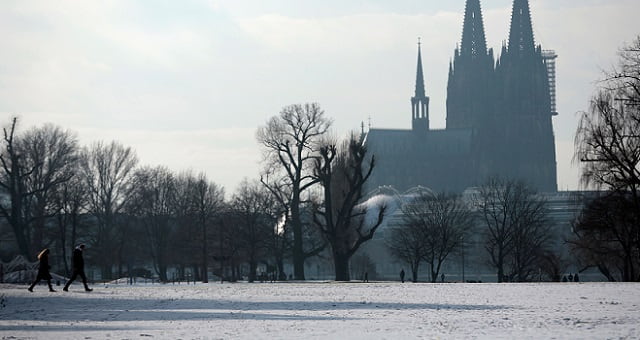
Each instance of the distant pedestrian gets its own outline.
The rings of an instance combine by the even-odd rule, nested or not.
[[[579,282],[579,277],[577,272],[574,276],[574,282]]]
[[[49,249],[45,248],[39,253],[37,257],[39,261],[39,266],[37,275],[35,280],[28,289],[32,293],[34,286],[42,280],[46,280],[49,288],[49,292],[55,292],[52,286],[51,281],[52,277],[49,271],[50,270],[49,259]]]
[[[85,244],[81,244],[74,249],[72,256],[72,262],[73,268],[71,277],[64,287],[62,291],[68,291],[68,288],[73,281],[79,276],[80,276],[83,282],[86,291],[89,292],[93,290],[87,286],[87,279],[84,270],[84,266],[83,251],[85,248]]]
[[[401,269],[400,274],[400,278],[402,283],[404,283],[405,279],[404,281],[405,277],[405,273],[404,269]]]
[[[573,282],[573,275],[570,273],[568,276],[568,282]]]
[[[363,282],[369,282],[368,279],[368,272],[366,272],[365,271],[364,276]]]
[[[444,283],[445,279],[445,275],[443,272],[441,275],[441,282]]]

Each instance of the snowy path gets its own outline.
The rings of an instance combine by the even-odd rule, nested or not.
[[[210,284],[194,285],[94,286],[94,292],[84,294],[77,285],[68,292],[49,293],[42,285],[29,294],[25,286],[0,285],[0,339],[142,339],[147,338],[176,339],[228,339],[232,338],[317,339],[474,339],[552,339],[640,339],[640,284],[624,283],[502,284],[301,283]]]

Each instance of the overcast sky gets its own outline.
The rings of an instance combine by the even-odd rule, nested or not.
[[[335,121],[334,127],[338,136],[359,128],[362,120],[377,128],[411,128],[410,98],[414,89],[417,38],[422,37],[424,70],[432,127],[444,128],[448,63],[461,36],[464,0],[447,1],[409,0],[116,0],[108,1],[60,0],[54,1],[4,0],[0,1],[0,124],[5,127],[13,114],[21,117],[23,130],[49,121],[77,133],[83,146],[97,140],[116,140],[135,149],[143,165],[165,165],[177,171],[189,168],[206,172],[209,178],[232,192],[243,177],[258,178],[261,156],[254,131],[287,104],[318,102]],[[536,43],[558,52],[558,116],[554,118],[558,164],[559,189],[578,189],[578,168],[571,163],[577,112],[586,109],[599,77],[616,62],[617,49],[640,33],[640,0],[530,0]],[[488,43],[497,53],[508,36],[511,0],[486,0],[482,2]]]

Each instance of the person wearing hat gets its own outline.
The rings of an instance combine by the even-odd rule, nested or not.
[[[81,244],[74,249],[72,256],[72,264],[73,266],[71,278],[67,282],[62,291],[68,291],[68,288],[73,281],[79,276],[80,276],[83,282],[85,289],[88,293],[94,289],[88,288],[87,281],[84,269],[83,251],[85,248],[85,244]]]

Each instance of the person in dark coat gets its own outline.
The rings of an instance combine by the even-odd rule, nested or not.
[[[83,282],[86,291],[89,292],[93,290],[87,286],[87,281],[84,269],[83,251],[85,248],[85,244],[81,244],[74,249],[72,256],[72,273],[71,277],[64,287],[62,291],[68,291],[68,288],[73,281],[79,276],[80,276]]]
[[[405,274],[404,269],[401,269],[400,274],[400,278],[402,283],[404,283]]]
[[[52,277],[49,271],[50,267],[49,262],[49,249],[45,248],[39,253],[37,257],[39,261],[39,267],[37,275],[35,280],[28,289],[32,293],[34,286],[42,280],[46,280],[49,288],[49,292],[55,292],[52,286],[51,281]]]

